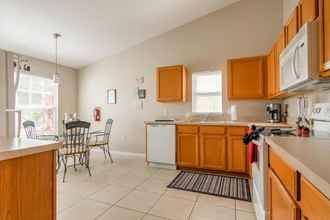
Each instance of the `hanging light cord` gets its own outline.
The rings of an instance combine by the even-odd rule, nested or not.
[[[56,55],[55,60],[56,66],[56,70],[55,74],[58,74],[58,38],[62,36],[58,33],[54,33],[53,35],[55,39],[55,57]]]

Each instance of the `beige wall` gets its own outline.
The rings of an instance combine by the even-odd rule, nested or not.
[[[61,124],[64,116],[64,112],[77,112],[77,99],[78,95],[77,80],[77,71],[71,68],[60,66],[59,71],[61,74],[61,81],[59,89],[59,128],[62,128]],[[12,63],[10,61],[12,53],[0,50],[0,136],[5,135],[7,131],[6,126],[3,122],[7,120],[4,111],[7,107],[7,90],[6,67],[5,54],[7,54],[8,63]],[[36,75],[49,78],[52,78],[55,70],[55,64],[45,61],[25,56],[29,61],[31,65],[31,70],[30,74]]]
[[[163,115],[167,111],[171,116],[183,115],[191,111],[191,101],[184,104],[164,104],[156,102],[156,86],[155,71],[156,67],[169,65],[182,64],[186,65],[190,73],[205,70],[221,70],[226,78],[226,59],[231,58],[265,54],[270,48],[280,30],[282,22],[282,1],[262,0],[244,0],[200,19],[145,42],[117,55],[105,59],[81,70],[79,74],[79,112],[81,119],[92,120],[92,110],[96,105],[102,108],[103,118],[102,122],[92,124],[97,129],[103,128],[105,119],[109,117],[114,118],[114,124],[112,136],[113,149],[123,151],[139,153],[144,152],[144,143],[145,133],[143,121],[152,120]],[[264,120],[264,102],[256,101],[237,102],[240,120],[255,120],[260,121]],[[143,87],[147,89],[147,97],[142,111],[139,107],[136,92],[136,77],[145,76],[145,83]],[[118,105],[106,105],[106,88],[116,88],[118,92]],[[225,99],[225,109],[229,102]]]
[[[0,136],[6,136],[7,132],[7,122],[5,110],[6,109],[7,95],[7,90],[6,81],[7,83],[6,76],[6,54],[4,51],[0,50]]]
[[[295,7],[298,5],[299,0],[283,0],[283,24],[285,24],[290,16]]]

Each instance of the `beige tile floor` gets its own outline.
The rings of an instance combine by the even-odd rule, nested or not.
[[[57,212],[58,220],[164,220],[166,219],[175,220],[255,220],[255,216],[252,204],[240,201],[171,189],[165,188],[177,174],[179,171],[152,168],[145,165],[144,158],[138,157],[118,155],[113,154],[114,164],[104,160],[102,152],[93,152],[91,157],[92,177],[88,177],[88,171],[84,168],[79,168],[76,172],[71,168],[68,172],[66,182],[62,184],[62,171],[58,173],[57,202]]]

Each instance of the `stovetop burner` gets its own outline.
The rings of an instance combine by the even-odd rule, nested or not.
[[[271,135],[278,136],[296,136],[296,132],[295,129],[289,128],[269,128],[265,129],[262,133],[262,135],[267,136],[273,136]]]

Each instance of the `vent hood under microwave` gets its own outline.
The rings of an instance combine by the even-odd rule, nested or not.
[[[325,87],[330,87],[329,80],[323,80],[320,78],[319,65],[318,35],[318,22],[309,22],[305,24],[291,41],[285,50],[281,53],[280,58],[280,90],[289,92],[294,91],[307,91]]]

